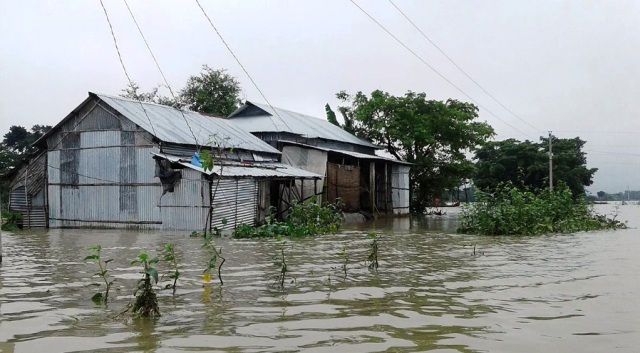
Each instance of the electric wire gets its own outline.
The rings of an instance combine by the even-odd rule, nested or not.
[[[272,110],[286,127],[291,131],[294,131],[288,125],[278,112],[272,105],[249,73],[236,55],[230,47],[217,28],[200,3],[199,0],[195,0],[195,1],[212,28],[230,53],[241,68],[250,80],[256,89],[262,97]]]
[[[534,126],[523,119],[507,107],[493,95],[490,93],[481,85],[466,72],[429,37],[406,15],[392,0],[388,0],[391,5],[419,32],[424,38],[428,41],[464,75],[486,94],[496,102],[504,109],[518,119],[530,127],[538,131],[544,131]]]
[[[135,24],[151,56],[171,95],[174,101],[177,102],[177,98],[172,89],[152,50],[131,9],[127,1],[128,0],[123,0],[133,21]],[[196,147],[200,146],[199,145],[198,140],[193,131],[182,109],[178,109],[181,113],[184,120],[190,132],[194,139]]]
[[[390,36],[426,66],[462,94],[473,102],[479,107],[483,109],[488,113],[506,125],[510,127],[514,130],[526,136],[530,136],[530,135],[518,129],[504,120],[499,117],[491,111],[479,103],[445,76],[437,70],[424,59],[392,33],[383,25],[353,0],[349,0],[353,4],[370,19]]]
[[[110,29],[111,34],[117,54],[121,65],[130,86],[133,87],[133,82],[130,77],[127,70],[122,58],[121,53],[118,46],[116,37],[106,8],[104,5],[103,0],[99,0],[105,15],[106,20]],[[146,109],[143,104],[139,101],[141,107],[152,129],[154,136],[157,136],[155,129]]]

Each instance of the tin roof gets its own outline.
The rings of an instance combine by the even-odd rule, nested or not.
[[[173,107],[101,94],[90,93],[90,96],[96,96],[124,116],[148,132],[165,142],[190,145],[195,145],[194,137],[189,129],[190,126],[200,145],[205,145],[212,135],[223,144],[227,144],[222,148],[233,148],[279,154],[279,151],[248,132],[225,119],[207,116],[191,111],[185,110],[181,111]]]
[[[248,101],[243,106],[229,116],[228,119],[238,126],[250,132],[288,132],[301,135],[308,138],[319,138],[349,143],[379,149],[380,147],[357,137],[337,126],[325,120],[279,108],[272,108],[271,106]]]
[[[292,141],[281,140],[282,143],[290,145],[295,145],[307,148],[320,150],[329,152],[333,152],[350,156],[361,159],[369,159],[386,161],[392,163],[402,164],[407,165],[413,165],[413,163],[382,156],[366,154],[352,151],[348,151],[315,146],[305,144]]]
[[[276,178],[299,179],[318,179],[322,177],[317,174],[285,164],[279,163],[230,163],[223,165],[215,164],[212,170],[205,171],[203,168],[193,165],[189,161],[176,156],[165,154],[151,153],[156,156],[195,170],[208,175],[214,174],[219,176],[235,178],[245,178],[249,177],[256,178]]]

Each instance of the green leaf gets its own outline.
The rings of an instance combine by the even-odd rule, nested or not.
[[[144,262],[148,260],[148,254],[146,253],[141,253],[140,255],[139,253],[138,259],[139,261]]]
[[[87,250],[92,251],[97,251],[97,252],[101,251],[101,245],[97,245],[89,247],[88,246]]]
[[[99,304],[101,303],[103,298],[103,293],[101,292],[97,292],[99,293],[95,293],[91,298],[91,299],[94,303]]]
[[[226,218],[223,218],[221,221],[222,225],[227,225],[228,222]]]
[[[158,281],[158,271],[154,268],[149,268],[147,272],[147,274],[153,278],[155,283],[159,282]]]
[[[157,257],[154,258],[148,261],[149,266],[150,265],[155,264],[159,262],[159,258]]]
[[[90,256],[86,256],[83,261],[94,260],[100,259],[98,255],[88,255]]]

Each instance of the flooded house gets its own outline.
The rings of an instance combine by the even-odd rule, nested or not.
[[[46,152],[43,150],[39,150],[25,159],[17,166],[3,177],[9,181],[9,211],[13,213],[18,213],[22,215],[22,224],[28,228],[43,228],[47,226],[46,207],[45,201],[46,189]]]
[[[273,147],[282,152],[281,161],[286,164],[315,173],[322,176],[322,182],[315,185],[298,183],[304,198],[314,194],[319,195],[324,200],[333,202],[339,197],[344,203],[344,210],[349,212],[365,211],[374,214],[404,215],[409,213],[410,192],[409,183],[410,163],[377,155],[376,151],[383,148],[355,136],[328,121],[283,109],[247,101],[243,106],[229,116],[228,120],[238,127],[250,132]]]
[[[279,213],[284,212],[291,200],[301,198],[295,186],[305,184],[314,185],[322,178],[318,174],[280,162],[282,152],[227,120],[161,105],[94,93],[89,93],[88,97],[34,144],[41,151],[7,175],[11,186],[10,208],[14,211],[22,213],[26,221],[23,226],[62,228],[69,227],[120,228],[174,230],[208,230],[215,227],[231,229],[240,224],[257,224],[264,220],[271,205]],[[204,171],[198,153],[207,150],[214,156],[214,168]]]

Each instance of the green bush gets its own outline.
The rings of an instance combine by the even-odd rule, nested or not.
[[[21,213],[3,212],[2,215],[2,221],[1,230],[6,231],[15,231],[19,229],[18,225],[23,223],[23,217]]]
[[[289,215],[284,222],[275,221],[273,209],[264,225],[257,227],[244,224],[237,227],[234,232],[234,237],[240,238],[275,237],[281,236],[298,237],[333,233],[338,231],[344,219],[344,215],[342,211],[342,204],[340,200],[333,204],[328,204],[320,205],[316,203],[316,199],[314,198],[302,203],[293,202],[291,206]]]
[[[458,233],[490,235],[537,235],[549,233],[566,233],[595,230],[626,228],[626,224],[603,215],[597,215],[584,199],[574,200],[568,187],[561,185],[554,191],[546,190],[535,192],[528,190],[519,190],[510,183],[498,185],[493,194],[478,192],[476,202],[464,207],[459,222]]]

